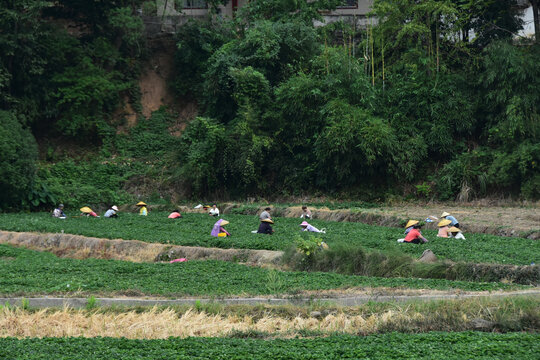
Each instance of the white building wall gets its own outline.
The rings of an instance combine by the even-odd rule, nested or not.
[[[179,16],[183,15],[194,16],[202,16],[208,14],[208,9],[183,9],[178,12],[175,8],[175,0],[156,0],[157,10],[157,16]],[[328,13],[323,13],[323,17],[340,17],[342,18],[348,16],[365,16],[370,10],[373,0],[358,0],[356,8],[340,8]],[[219,6],[222,15],[231,17],[233,16],[232,1],[230,1],[224,6]],[[238,7],[244,6],[248,0],[238,0]]]

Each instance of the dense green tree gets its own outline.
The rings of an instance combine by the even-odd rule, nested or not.
[[[33,186],[36,169],[37,151],[37,146],[34,138],[28,129],[23,128],[14,113],[6,111],[0,110],[0,152],[2,155],[0,158],[0,210],[4,210],[21,206],[24,201],[28,200],[28,195]]]

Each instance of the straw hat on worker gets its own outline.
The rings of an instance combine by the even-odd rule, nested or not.
[[[140,208],[139,211],[139,215],[143,216],[147,216],[148,213],[147,204],[142,201],[140,201],[135,205],[138,206]]]
[[[451,238],[466,240],[466,239],[459,228],[455,227],[450,227],[448,230],[449,233]]]
[[[81,215],[91,217],[99,217],[90,207],[86,206],[80,209],[81,213]]]
[[[439,229],[438,232],[437,237],[441,237],[445,238],[449,237],[449,226],[447,226],[451,224],[451,221],[447,219],[442,219],[437,225]]]
[[[443,219],[450,220],[450,225],[455,227],[460,228],[460,226],[458,220],[453,216],[449,213],[445,211],[441,214],[441,218]]]

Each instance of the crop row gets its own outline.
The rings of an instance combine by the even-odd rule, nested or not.
[[[61,232],[104,238],[118,238],[143,241],[208,247],[283,250],[293,245],[295,237],[311,235],[300,232],[299,219],[289,218],[277,218],[274,226],[275,234],[271,236],[250,233],[260,225],[257,216],[228,214],[223,217],[231,222],[227,227],[233,236],[225,238],[215,238],[210,236],[212,225],[217,219],[204,214],[184,214],[184,218],[176,220],[167,219],[167,213],[159,212],[151,212],[146,218],[130,213],[121,213],[119,219],[73,217],[63,220],[52,218],[47,213],[19,214],[0,214],[0,229],[15,231]],[[481,234],[466,234],[467,241],[435,237],[435,231],[427,230],[423,233],[431,242],[421,245],[396,243],[396,239],[404,236],[402,229],[375,226],[358,223],[312,220],[313,225],[319,228],[326,228],[327,234],[316,234],[330,245],[339,242],[358,244],[368,249],[406,253],[416,257],[421,255],[424,250],[429,248],[440,258],[458,261],[524,265],[540,262],[540,242],[522,238],[512,238]]]
[[[316,290],[355,287],[400,287],[430,289],[445,289],[454,288],[466,290],[489,290],[518,288],[518,286],[499,283],[488,283],[457,281],[436,279],[390,278],[369,277],[317,272],[285,272],[220,261],[190,261],[182,263],[135,263],[124,261],[92,259],[82,260],[59,258],[50,253],[17,248],[7,245],[0,245],[0,292],[4,294],[23,293],[27,294],[60,293],[67,293],[76,291],[109,293],[114,292],[179,296],[192,295],[201,295],[205,296],[250,294],[251,295],[293,293],[303,290]]]
[[[351,336],[334,336],[325,338],[274,340],[230,338],[171,338],[164,340],[131,340],[119,338],[29,338],[22,339],[8,338],[0,339],[0,358],[7,359],[187,359],[341,359],[367,359],[371,358],[400,359],[537,359],[540,352],[540,333],[511,333],[505,334],[472,332],[446,333],[433,332],[422,334],[391,333],[361,337]]]

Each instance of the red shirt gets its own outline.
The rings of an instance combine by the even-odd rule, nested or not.
[[[414,229],[414,227],[406,236],[404,241],[406,242],[410,242],[414,240],[415,239],[419,238],[421,235],[420,231],[418,229]]]

